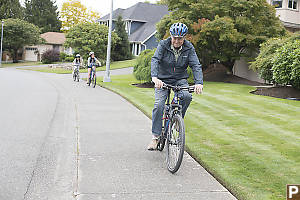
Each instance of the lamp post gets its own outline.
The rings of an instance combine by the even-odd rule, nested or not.
[[[113,0],[111,0],[111,8],[110,12],[109,27],[108,39],[107,52],[106,68],[106,72],[105,75],[103,79],[103,82],[111,82],[110,73],[110,63],[111,47],[111,40],[112,26],[112,22],[113,6]]]
[[[1,43],[0,56],[0,67],[2,67],[2,49],[3,35],[3,31],[4,21],[2,21],[2,25],[1,36]]]

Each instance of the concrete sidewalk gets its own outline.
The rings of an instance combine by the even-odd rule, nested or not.
[[[181,199],[188,200],[194,199],[213,200],[223,200],[235,199],[228,191],[187,154],[185,154],[183,162],[179,171],[174,175],[168,172],[166,168],[165,156],[166,152],[150,152],[145,149],[151,138],[151,121],[140,111],[118,95],[99,87],[93,88],[84,88],[84,92],[83,97],[87,96],[91,98],[78,98],[79,147],[79,160],[78,199],[82,200],[99,199],[124,199],[128,200],[143,199],[155,199],[159,200],[168,199],[177,200]]]

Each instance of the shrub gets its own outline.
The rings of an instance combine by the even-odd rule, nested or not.
[[[250,68],[256,71],[258,71],[260,77],[265,80],[271,83],[274,82],[273,77],[272,66],[273,68],[274,59],[276,55],[276,50],[283,45],[285,40],[277,38],[273,38],[260,45],[260,52],[258,56],[255,61],[251,63]]]
[[[261,45],[260,52],[258,56],[255,61],[251,63],[250,68],[259,72],[260,77],[269,82],[276,84],[281,84],[285,85],[290,84],[294,86],[292,87],[300,88],[299,83],[300,76],[299,67],[299,49],[300,33],[291,34],[287,37],[279,39],[273,38],[269,40]]]
[[[188,81],[188,83],[193,84],[194,84],[194,81],[192,69],[189,67],[188,66],[187,71],[189,76]]]
[[[54,50],[49,49],[45,51],[42,55],[42,63],[47,64],[52,64],[50,63],[55,62],[59,61],[60,54],[59,52]]]
[[[273,73],[273,77],[276,83],[285,85],[290,84],[294,87],[300,89],[300,40],[293,40],[295,41],[290,41],[284,44],[281,48],[277,49],[276,54],[276,56],[274,60],[274,64],[272,68]]]
[[[73,62],[75,58],[72,56],[67,56],[64,61],[69,62]]]
[[[135,64],[133,73],[137,80],[139,80],[143,82],[151,82],[151,59],[156,49],[151,50],[147,49],[148,50],[145,50],[138,56],[136,64]]]
[[[66,57],[69,55],[64,52],[61,52],[60,55],[60,61],[65,61]]]

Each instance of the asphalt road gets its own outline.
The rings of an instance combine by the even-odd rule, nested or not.
[[[177,200],[181,199],[230,200],[235,198],[220,184],[186,153],[180,170],[174,176],[168,172],[165,165],[165,152],[147,152],[146,147],[151,137],[151,121],[141,112],[121,97],[100,87],[92,88],[87,86],[83,81],[73,82],[70,75],[60,75],[10,69],[0,69],[0,157],[1,161],[0,170],[0,200],[17,200],[21,199],[32,200],[44,199],[51,200],[67,200],[76,199],[80,200],[121,199],[135,200],[136,199]]]

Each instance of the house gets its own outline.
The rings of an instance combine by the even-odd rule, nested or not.
[[[42,37],[45,41],[45,43],[43,44],[31,46],[28,46],[24,47],[23,52],[23,60],[28,61],[39,61],[41,60],[41,56],[43,53],[44,52],[49,49],[53,49],[58,51],[60,52],[64,52],[68,54],[72,54],[72,49],[70,48],[65,49],[63,46],[63,45],[66,40],[65,35],[64,33],[54,32],[48,32],[41,34],[41,39]]]
[[[269,4],[274,5],[276,9],[276,15],[279,16],[279,17],[286,29],[292,32],[295,32],[300,31],[300,0],[267,0]]]
[[[276,14],[280,19],[286,29],[291,32],[295,32],[300,31],[300,0],[267,0],[268,3],[275,6],[276,10]],[[241,60],[236,61],[233,70],[233,74],[240,77],[245,78],[249,80],[260,82],[264,82],[264,80],[260,78],[258,74],[249,68],[249,63],[246,62],[244,58],[239,59]]]
[[[114,24],[120,14],[121,15],[125,24],[125,29],[128,34],[128,36],[131,48],[132,54],[137,56],[142,51],[146,49],[152,49],[157,47],[158,43],[156,36],[155,38],[156,29],[156,25],[161,19],[164,15],[169,14],[168,7],[165,5],[155,4],[140,2],[131,7],[124,9],[117,9],[113,11],[113,15],[112,19],[113,19],[112,27],[114,30]],[[99,23],[102,24],[109,25],[109,20],[110,14],[108,14],[98,20]]]

